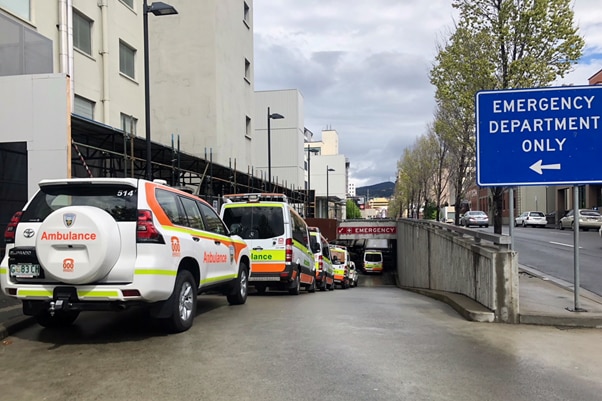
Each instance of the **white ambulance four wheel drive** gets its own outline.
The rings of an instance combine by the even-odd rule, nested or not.
[[[92,178],[84,179],[43,180],[40,189],[21,211],[16,213],[9,223],[5,234],[6,254],[0,265],[0,283],[5,294],[22,300],[24,314],[34,316],[42,326],[57,327],[72,324],[82,311],[121,310],[138,305],[150,306],[151,315],[164,321],[171,332],[180,332],[191,328],[196,313],[197,295],[209,291],[222,293],[233,306],[246,303],[250,264],[250,255],[247,245],[239,236],[231,234],[213,208],[200,198],[159,183],[135,179]]]

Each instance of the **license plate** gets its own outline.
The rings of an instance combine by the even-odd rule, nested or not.
[[[22,264],[18,264],[10,265],[10,275],[15,277],[24,278],[30,278],[39,277],[40,273],[40,264],[30,264],[24,263]]]

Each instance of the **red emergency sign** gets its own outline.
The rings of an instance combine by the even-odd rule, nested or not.
[[[396,226],[355,226],[351,227],[338,227],[338,234],[347,234],[351,235],[356,234],[396,234]]]

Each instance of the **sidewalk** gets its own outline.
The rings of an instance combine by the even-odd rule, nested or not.
[[[519,312],[521,324],[528,324],[567,327],[602,328],[602,297],[580,288],[579,308],[586,311],[580,312],[573,312],[575,305],[574,295],[572,284],[546,275],[538,271],[521,265],[519,269]],[[473,300],[458,294],[416,289],[412,291],[449,303],[462,316],[471,321],[488,322],[493,321],[493,313]],[[21,302],[6,296],[0,292],[0,340],[34,323],[34,319],[22,314]]]

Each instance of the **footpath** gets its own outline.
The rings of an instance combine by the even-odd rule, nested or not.
[[[578,305],[580,311],[574,311],[576,303],[572,284],[546,275],[536,270],[520,265],[519,270],[519,306],[520,324],[544,325],[561,327],[602,328],[602,296],[590,292],[580,288]],[[475,301],[463,295],[439,291],[417,290],[413,291],[439,300],[449,304],[462,316],[471,321],[486,322],[492,321],[493,313]],[[0,292],[0,340],[19,331],[35,323],[33,318],[22,314],[21,302]]]

